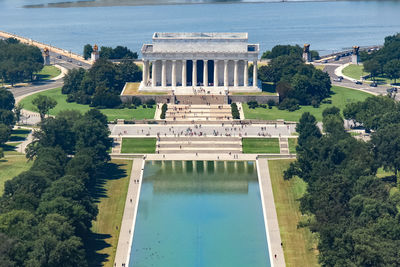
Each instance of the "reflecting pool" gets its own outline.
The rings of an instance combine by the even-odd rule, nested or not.
[[[270,266],[260,193],[255,162],[192,161],[171,161],[157,162],[146,162],[141,190],[129,266],[205,266],[209,267],[262,266]]]

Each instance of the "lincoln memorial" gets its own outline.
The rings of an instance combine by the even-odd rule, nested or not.
[[[257,85],[257,71],[257,62],[259,51],[259,44],[248,44],[248,33],[163,33],[155,32],[152,38],[152,44],[144,44],[142,48],[143,68],[143,78],[138,91],[157,92],[163,92],[168,91],[177,94],[189,94],[196,90],[201,89],[212,94],[235,92],[260,92],[261,90]],[[252,63],[253,73],[252,77],[248,76],[249,63]]]

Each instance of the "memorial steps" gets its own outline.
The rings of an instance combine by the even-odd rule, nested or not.
[[[182,105],[218,105],[227,104],[227,96],[225,95],[218,95],[212,94],[214,95],[203,94],[193,95],[193,92],[190,96],[190,94],[175,95],[175,99],[176,103],[178,103]]]
[[[204,121],[232,121],[232,117],[231,108],[229,105],[179,105],[169,104],[166,113],[165,119],[168,121],[197,121],[195,122]]]
[[[156,149],[156,153],[162,154],[166,154],[199,153],[197,154],[206,153],[229,154],[229,153],[234,154],[242,153],[242,149],[241,138],[237,137],[189,137],[184,136],[180,137],[161,137],[157,142]]]
[[[201,126],[189,127],[187,131],[176,136],[172,137],[161,137],[157,140],[156,149],[156,153],[163,154],[172,154],[195,153],[202,154],[206,153],[217,154],[235,154],[242,153],[242,143],[240,137],[224,136],[216,136],[221,134],[219,133],[215,132],[215,135],[202,136]],[[166,121],[194,122],[201,124],[202,122],[211,121],[224,123],[225,122],[232,122],[231,106],[227,104],[190,104],[183,105],[169,104],[166,114]]]

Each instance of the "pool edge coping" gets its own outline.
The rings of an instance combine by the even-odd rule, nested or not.
[[[270,176],[268,163],[268,159],[264,158],[260,159],[256,159],[257,171],[261,200],[263,212],[264,222],[265,227],[268,246],[269,255],[271,267],[282,267],[286,266],[285,261],[281,238],[275,203],[273,195],[272,184]],[[261,175],[260,160],[266,161],[265,177]],[[268,211],[266,205],[267,199],[270,206]],[[263,189],[265,189],[268,195],[264,195]],[[266,185],[261,181],[265,178]],[[276,259],[283,259],[283,261],[279,261]],[[274,255],[278,255],[275,259]]]

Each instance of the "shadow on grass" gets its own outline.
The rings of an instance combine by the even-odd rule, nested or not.
[[[102,198],[108,198],[107,190],[105,186],[109,180],[115,180],[123,178],[126,176],[126,170],[122,169],[125,164],[107,163],[97,174],[96,184],[90,186],[90,193],[95,202],[98,203],[100,202]],[[97,267],[98,266],[103,266],[107,259],[110,255],[105,253],[99,253],[98,251],[111,246],[111,245],[104,240],[111,237],[111,234],[101,234],[92,232],[89,237],[88,246],[86,250],[87,252],[87,257],[89,262],[89,266]]]
[[[7,144],[4,144],[0,146],[3,150],[4,152],[15,151],[16,151],[16,146],[20,144],[21,143],[16,143],[11,145]]]
[[[107,163],[99,172],[97,175],[96,184],[90,187],[90,192],[92,197],[97,203],[100,202],[101,197],[102,198],[107,198],[107,191],[105,188],[105,184],[106,184],[108,180],[115,180],[120,179],[126,176],[126,170],[125,170],[121,168],[125,164],[121,164]]]
[[[92,267],[103,266],[109,256],[108,254],[104,253],[99,253],[96,251],[99,251],[103,249],[112,246],[106,242],[105,239],[109,238],[112,236],[108,234],[105,234],[91,233],[88,239],[89,239],[88,246],[86,249],[87,253],[87,258],[90,266]]]

